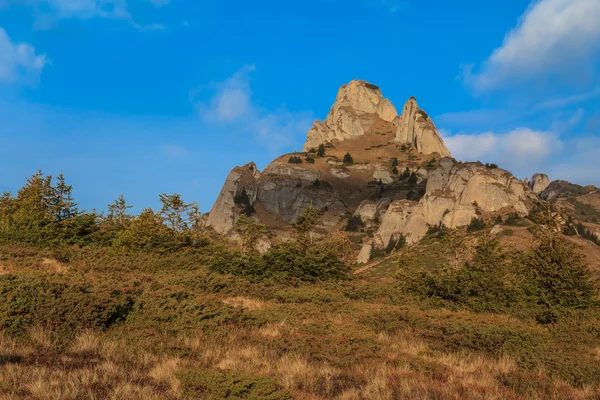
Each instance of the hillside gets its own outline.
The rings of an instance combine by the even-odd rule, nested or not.
[[[132,215],[124,196],[118,199],[103,213],[81,211],[65,178],[34,173],[17,193],[0,196],[0,399],[297,399],[600,399],[600,190],[551,179],[540,173],[523,182],[498,165],[453,160],[431,118],[410,97],[399,115],[377,86],[356,80],[341,88],[327,119],[314,123],[302,152],[281,155],[260,172],[253,162],[232,169],[209,216],[177,194],[160,194],[161,208]]]

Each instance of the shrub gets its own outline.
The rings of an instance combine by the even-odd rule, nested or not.
[[[261,256],[253,255],[243,256],[239,253],[225,253],[213,259],[209,267],[214,272],[251,276],[261,279],[272,277],[294,278],[313,282],[318,280],[341,279],[345,277],[347,269],[343,260],[336,248],[315,244],[307,251],[296,243],[288,242],[273,246],[266,254]]]
[[[482,218],[477,217],[473,217],[467,228],[467,231],[470,232],[478,231],[483,229],[487,226],[486,225]]]
[[[522,221],[522,218],[516,212],[512,212],[514,213],[509,214],[504,223],[504,225],[511,226],[520,226]]]
[[[498,168],[498,165],[494,163],[486,163],[485,166],[489,169],[494,169]]]
[[[398,237],[394,237],[390,238],[390,240],[386,249],[386,253],[389,254],[393,252],[393,251],[397,251],[400,250],[405,247],[407,243],[406,238],[404,234],[400,234]]]
[[[58,279],[50,276],[8,275],[1,275],[0,280],[0,327],[5,331],[12,334],[22,334],[29,328],[36,324],[46,327],[60,333],[63,338],[70,338],[77,331],[84,329],[107,329],[113,324],[124,319],[131,310],[134,303],[134,294],[113,288],[108,285],[84,283],[65,283]]]
[[[306,160],[306,162],[313,164],[315,163],[315,158],[310,155],[308,155],[305,160]]]
[[[191,398],[234,399],[259,400],[259,399],[270,400],[291,400],[292,396],[284,389],[280,386],[276,384],[269,378],[256,375],[230,371],[198,370],[182,372],[177,375],[181,382],[185,394]]]
[[[399,172],[396,166],[395,165],[392,169],[392,173],[396,175],[398,175]]]
[[[359,215],[354,215],[349,218],[349,219],[347,224],[345,230],[351,232],[357,232],[363,229],[364,227],[364,223]]]
[[[350,153],[346,153],[343,158],[343,163],[346,164],[353,164],[353,159]]]
[[[404,170],[402,177],[405,178],[406,178],[410,177],[411,173],[408,167]]]
[[[416,176],[415,172],[412,172],[409,177],[408,180],[408,184],[415,185],[418,181],[417,174]]]
[[[392,163],[392,167],[397,167],[399,164],[399,162],[397,158],[393,158]]]
[[[299,164],[303,163],[299,156],[291,156],[289,159],[288,163]]]
[[[324,144],[320,144],[318,147],[317,154],[319,157],[323,157],[325,156],[326,148]]]

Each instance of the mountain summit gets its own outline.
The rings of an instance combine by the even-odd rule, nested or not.
[[[379,87],[364,81],[354,80],[340,88],[332,108],[324,121],[316,121],[308,133],[303,152],[287,154],[276,158],[261,172],[251,163],[232,169],[208,217],[207,224],[219,233],[230,233],[241,214],[267,225],[270,241],[279,241],[288,239],[290,226],[308,206],[320,210],[322,215],[321,234],[327,234],[342,230],[353,232],[353,240],[360,252],[359,262],[368,262],[374,249],[386,249],[403,236],[407,243],[419,242],[432,227],[443,225],[452,228],[468,225],[474,220],[516,213],[521,216],[528,215],[538,198],[532,189],[543,190],[539,183],[531,187],[497,166],[478,163],[460,163],[452,158],[430,117],[419,108],[414,97],[407,99],[400,116],[390,101],[383,96]]]
[[[425,154],[437,153],[443,156],[451,156],[432,121],[424,111],[419,109],[416,101],[413,96],[405,103],[402,114],[398,116],[396,109],[388,98],[384,98],[379,87],[362,80],[354,80],[339,89],[336,99],[325,121],[316,121],[308,133],[303,150],[307,151],[322,144],[351,139],[355,139],[383,126],[395,132],[395,142],[411,144],[419,151]]]

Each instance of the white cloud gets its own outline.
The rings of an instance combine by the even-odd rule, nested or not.
[[[466,82],[479,92],[483,92],[498,89],[505,85],[547,78],[553,76],[559,76],[566,80],[580,80],[595,72],[591,61],[600,48],[600,0],[540,0],[532,4],[520,19],[518,25],[506,35],[503,45],[494,51],[476,72],[471,65],[463,68]]]
[[[563,148],[563,144],[556,132],[548,131],[537,131],[527,128],[520,128],[504,133],[487,132],[473,135],[460,134],[449,136],[445,134],[444,141],[455,158],[464,161],[470,161],[479,160],[485,162],[494,162],[505,168],[513,170],[517,173],[533,173],[534,169],[543,165],[550,157],[560,153]]]
[[[222,82],[211,84],[215,91],[213,97],[206,102],[199,103],[197,106],[203,117],[211,121],[230,122],[234,122],[239,119],[248,115],[253,111],[250,104],[250,100],[252,93],[250,87],[248,74],[256,69],[254,65],[246,65],[233,75]]]
[[[0,82],[11,83],[35,83],[39,78],[41,72],[46,64],[49,62],[46,56],[37,54],[35,49],[31,44],[25,43],[14,43],[7,34],[5,30],[0,27]]]
[[[265,109],[253,103],[249,74],[255,70],[255,65],[246,65],[230,77],[221,82],[211,84],[207,87],[213,91],[209,99],[199,102],[194,101],[200,91],[195,91],[190,94],[191,101],[196,103],[197,109],[202,119],[207,122],[218,125],[225,125],[236,131],[251,133],[265,145],[273,154],[284,148],[302,147],[299,142],[303,140],[314,119],[311,112],[295,112],[289,111],[282,107],[272,110]]]

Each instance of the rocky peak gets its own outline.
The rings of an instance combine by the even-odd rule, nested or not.
[[[354,80],[347,84],[343,85],[339,90],[336,99],[328,116],[327,120],[331,122],[331,117],[335,117],[339,109],[343,107],[348,107],[358,115],[365,114],[376,114],[382,119],[388,122],[392,122],[396,118],[397,114],[396,110],[388,98],[384,98],[379,87],[362,80]]]
[[[395,140],[400,143],[411,143],[416,147],[419,152],[426,154],[437,153],[444,157],[450,157],[451,155],[429,115],[419,108],[415,97],[410,97],[405,104],[400,119],[397,123],[396,138]]]
[[[550,184],[550,180],[548,176],[545,174],[536,173],[528,183],[528,184],[531,189],[533,193],[538,194],[542,193]]]

